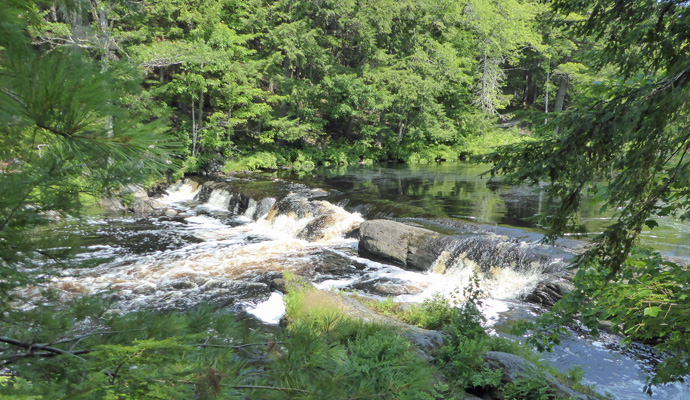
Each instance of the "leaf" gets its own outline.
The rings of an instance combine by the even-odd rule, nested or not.
[[[656,306],[652,306],[644,309],[644,316],[646,316],[657,317],[657,316],[661,311],[661,309],[660,308]]]
[[[650,219],[645,221],[645,225],[650,229],[652,229],[659,226],[657,222],[654,220]]]

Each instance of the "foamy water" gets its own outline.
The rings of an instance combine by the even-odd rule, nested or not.
[[[362,223],[362,216],[324,202],[301,201],[311,204],[310,212],[269,213],[261,199],[246,199],[245,209],[240,209],[237,195],[221,188],[212,189],[205,202],[197,200],[202,187],[194,181],[186,180],[176,184],[160,201],[179,212],[175,217],[150,217],[148,224],[134,240],[166,239],[165,246],[149,250],[124,251],[127,246],[107,243],[86,246],[78,258],[85,260],[96,258],[112,259],[93,268],[69,270],[52,282],[53,287],[63,290],[67,296],[86,294],[111,293],[119,309],[127,311],[143,308],[182,308],[205,302],[241,308],[265,323],[277,324],[285,311],[282,295],[270,290],[270,281],[288,271],[310,277],[320,289],[350,289],[373,298],[393,297],[399,302],[421,302],[438,294],[455,302],[465,301],[465,289],[472,285],[476,274],[483,301],[482,309],[489,328],[500,325],[515,308],[516,300],[529,293],[545,278],[548,265],[523,265],[482,268],[465,256],[456,257],[450,266],[446,258],[426,272],[413,271],[360,257],[357,253],[357,241],[343,236]],[[585,381],[601,385],[617,399],[638,398],[645,374],[631,358],[595,342],[589,343],[577,338],[550,359],[560,367],[581,363],[591,364]],[[100,233],[116,223],[125,230],[142,222],[132,217],[106,220],[94,219],[87,222]],[[674,386],[661,397],[676,400],[690,400],[683,387]],[[333,257],[340,266],[332,269],[323,267]],[[620,387],[626,379],[631,383],[628,388]],[[592,357],[602,358],[593,363]]]

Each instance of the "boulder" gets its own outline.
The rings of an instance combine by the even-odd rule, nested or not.
[[[397,263],[409,268],[419,270],[426,270],[431,267],[447,245],[453,240],[449,237],[444,236],[427,229],[415,227],[389,220],[372,220],[361,223],[359,230],[360,234],[359,249],[360,253],[365,256],[370,255]]]
[[[442,273],[451,268],[471,268],[477,272],[488,272],[495,268],[508,268],[516,270],[538,271],[544,273],[560,273],[566,266],[567,260],[571,254],[563,250],[509,238],[505,236],[488,233],[465,233],[451,236],[389,220],[372,220],[361,223],[360,228],[359,252],[362,256],[382,259],[402,265],[404,268]]]
[[[126,209],[121,200],[117,198],[113,197],[104,197],[99,200],[99,206],[103,208],[107,212],[124,212]]]
[[[497,369],[502,371],[502,384],[506,384],[520,379],[537,378],[541,379],[552,389],[554,396],[558,399],[595,400],[594,398],[578,392],[561,383],[550,374],[542,370],[532,363],[518,356],[508,353],[493,351],[488,351],[484,358],[488,367],[492,369]],[[499,393],[495,393],[494,397],[500,398]]]
[[[555,280],[545,281],[540,282],[537,286],[526,298],[527,301],[548,307],[552,307],[557,302],[568,292],[574,289],[574,285],[570,281],[563,279],[559,279]]]

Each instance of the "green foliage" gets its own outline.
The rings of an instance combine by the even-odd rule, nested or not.
[[[37,12],[29,6],[26,11],[4,6],[0,12],[0,73],[4,77],[0,82],[0,185],[5,189],[0,197],[0,285],[5,293],[10,293],[10,289],[25,283],[33,268],[25,268],[20,273],[16,267],[31,257],[60,257],[60,252],[33,253],[38,248],[59,248],[59,238],[51,238],[51,245],[42,246],[31,236],[31,229],[49,222],[51,213],[66,213],[77,215],[83,199],[93,199],[112,192],[126,184],[144,182],[152,176],[161,175],[174,165],[168,158],[175,145],[163,135],[166,121],[150,119],[123,104],[123,99],[137,95],[141,90],[131,68],[123,64],[112,64],[108,70],[85,58],[81,53],[59,49],[46,53],[36,51],[23,31],[26,27],[21,12]],[[14,295],[6,295],[0,301],[0,307],[13,300]]]
[[[551,389],[543,384],[543,378],[536,376],[536,377],[517,379],[505,385],[501,390],[503,395],[506,400],[549,400],[553,398]]]
[[[657,348],[670,354],[658,368],[650,384],[683,380],[690,370],[686,333],[690,324],[684,295],[687,290],[687,269],[665,261],[657,254],[635,250],[640,233],[645,226],[653,230],[658,216],[674,216],[683,221],[688,220],[688,200],[690,193],[690,164],[688,160],[690,115],[687,99],[690,92],[690,59],[685,49],[689,33],[686,5],[679,2],[638,1],[615,4],[604,1],[585,2],[561,0],[554,2],[554,10],[565,16],[577,13],[588,17],[571,21],[572,32],[579,35],[590,35],[601,39],[594,67],[607,78],[589,82],[572,107],[549,121],[548,131],[540,141],[524,143],[498,150],[490,159],[496,164],[492,173],[507,173],[509,182],[538,184],[548,182],[545,192],[558,205],[542,215],[540,220],[551,239],[564,233],[581,231],[578,211],[582,202],[594,197],[604,202],[604,209],[616,210],[611,224],[594,239],[594,245],[577,260],[576,289],[557,304],[552,313],[541,317],[532,341],[543,348],[557,341],[565,323],[581,313],[581,322],[596,332],[600,319],[608,319],[628,340],[658,341]]]
[[[653,343],[658,350],[666,354],[649,384],[654,384],[683,379],[690,371],[690,359],[687,346],[689,338],[687,332],[687,291],[683,289],[690,281],[690,276],[686,268],[665,260],[657,253],[642,249],[636,249],[626,262],[613,276],[601,264],[582,264],[576,276],[576,290],[566,295],[554,308],[553,313],[540,317],[538,325],[528,325],[520,327],[535,329],[539,334],[529,339],[532,344],[541,348],[547,348],[558,341],[558,336],[564,332],[561,327],[571,320],[574,309],[581,313],[580,321],[597,335],[601,321],[605,320],[612,324],[612,332],[625,335],[624,343],[629,344],[634,340]]]
[[[414,304],[403,307],[400,303],[396,303],[391,296],[381,301],[361,299],[370,307],[378,313],[384,315],[392,316],[406,323],[426,329],[435,330],[448,329],[448,324],[453,324],[458,322],[458,315],[461,314],[456,305],[453,304],[447,299],[436,293],[432,298],[426,299],[421,304]]]
[[[498,386],[501,380],[502,372],[498,370],[491,370],[484,362],[484,354],[493,348],[489,347],[490,339],[481,324],[483,317],[474,303],[471,301],[464,304],[453,316],[451,323],[446,326],[445,330],[449,337],[439,352],[439,358],[446,364],[445,371],[453,380],[455,384],[462,388],[493,387]]]
[[[390,327],[353,321],[345,316],[338,305],[336,294],[321,291],[302,285],[299,278],[288,276],[288,284],[291,288],[284,299],[289,323],[285,351],[274,366],[278,379],[291,387],[303,388],[311,393],[303,398],[319,399],[325,397],[344,398],[374,397],[379,398],[431,399],[435,370],[433,366],[420,361],[409,340],[399,335]]]
[[[492,129],[486,131],[481,134],[471,135],[465,138],[462,145],[460,146],[463,155],[471,157],[478,156],[493,152],[497,147],[522,143],[528,143],[535,140],[531,137],[514,130],[504,130]]]
[[[271,152],[257,152],[248,155],[237,160],[227,162],[223,168],[223,172],[238,171],[252,171],[258,169],[276,169],[278,166],[278,161],[280,156]]]

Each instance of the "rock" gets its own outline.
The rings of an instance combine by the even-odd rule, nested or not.
[[[568,292],[574,289],[574,285],[569,281],[562,279],[557,280],[540,282],[537,286],[526,298],[527,301],[544,306],[551,307],[558,301]]]
[[[130,195],[136,200],[144,199],[148,201],[149,197],[145,189],[140,185],[128,184],[117,194],[122,195]]]
[[[366,265],[332,251],[324,251],[318,255],[314,261],[313,272],[320,275],[319,278],[328,277],[340,277],[345,276],[360,275],[362,270],[366,267]]]
[[[430,270],[437,273],[444,273],[450,268],[461,269],[471,268],[477,272],[488,272],[495,268],[508,268],[518,271],[538,271],[544,273],[560,273],[565,267],[569,254],[563,250],[521,241],[490,233],[466,233],[450,236],[437,233],[427,229],[415,227],[389,220],[372,220],[364,222],[360,225],[359,253],[363,256],[375,257],[399,264],[406,268],[425,271]]]
[[[360,233],[359,250],[362,255],[371,255],[398,263],[408,268],[419,270],[427,270],[441,254],[446,244],[451,241],[449,237],[440,235],[430,230],[411,226],[394,221],[384,220],[372,220],[363,222],[360,226]]]
[[[323,204],[316,210],[319,214],[302,229],[296,236],[300,239],[311,241],[320,241],[332,239],[336,237],[342,236],[344,232],[352,231],[358,226],[359,222],[352,214],[327,202],[318,201]]]
[[[334,207],[330,203],[323,201],[310,201],[305,198],[293,195],[290,195],[275,203],[269,212],[267,218],[268,221],[273,221],[278,215],[284,215],[295,219],[312,218],[324,213],[323,209],[329,206]]]
[[[121,200],[113,197],[104,197],[99,200],[99,206],[103,208],[107,212],[124,212],[126,209]]]
[[[270,281],[269,287],[271,291],[277,291],[286,294],[290,291],[295,289],[299,290],[307,288],[311,289],[315,289],[313,284],[304,279],[297,279],[289,281],[282,278],[277,278]]]
[[[422,349],[426,351],[434,351],[442,346],[444,338],[441,332],[428,330],[404,323],[392,317],[377,314],[368,307],[352,296],[341,295],[331,292],[325,292],[334,298],[335,302],[343,313],[350,318],[357,320],[387,325],[398,329],[402,335],[406,337]]]
[[[254,219],[252,220],[257,220],[264,216],[268,214],[273,206],[276,202],[276,199],[272,197],[268,197],[262,199],[258,202],[254,211],[253,215],[247,217]]]
[[[370,293],[382,296],[397,296],[407,294],[418,294],[424,291],[425,287],[422,287],[414,283],[392,278],[376,278],[372,279],[359,281],[352,284],[352,288],[359,291]]]
[[[543,379],[545,384],[549,385],[558,399],[596,400],[591,397],[578,392],[561,383],[548,373],[540,369],[530,362],[518,356],[504,352],[488,351],[485,356],[485,362],[489,368],[502,370],[502,384],[506,384],[520,379],[533,378]],[[496,392],[494,397],[501,398]]]

